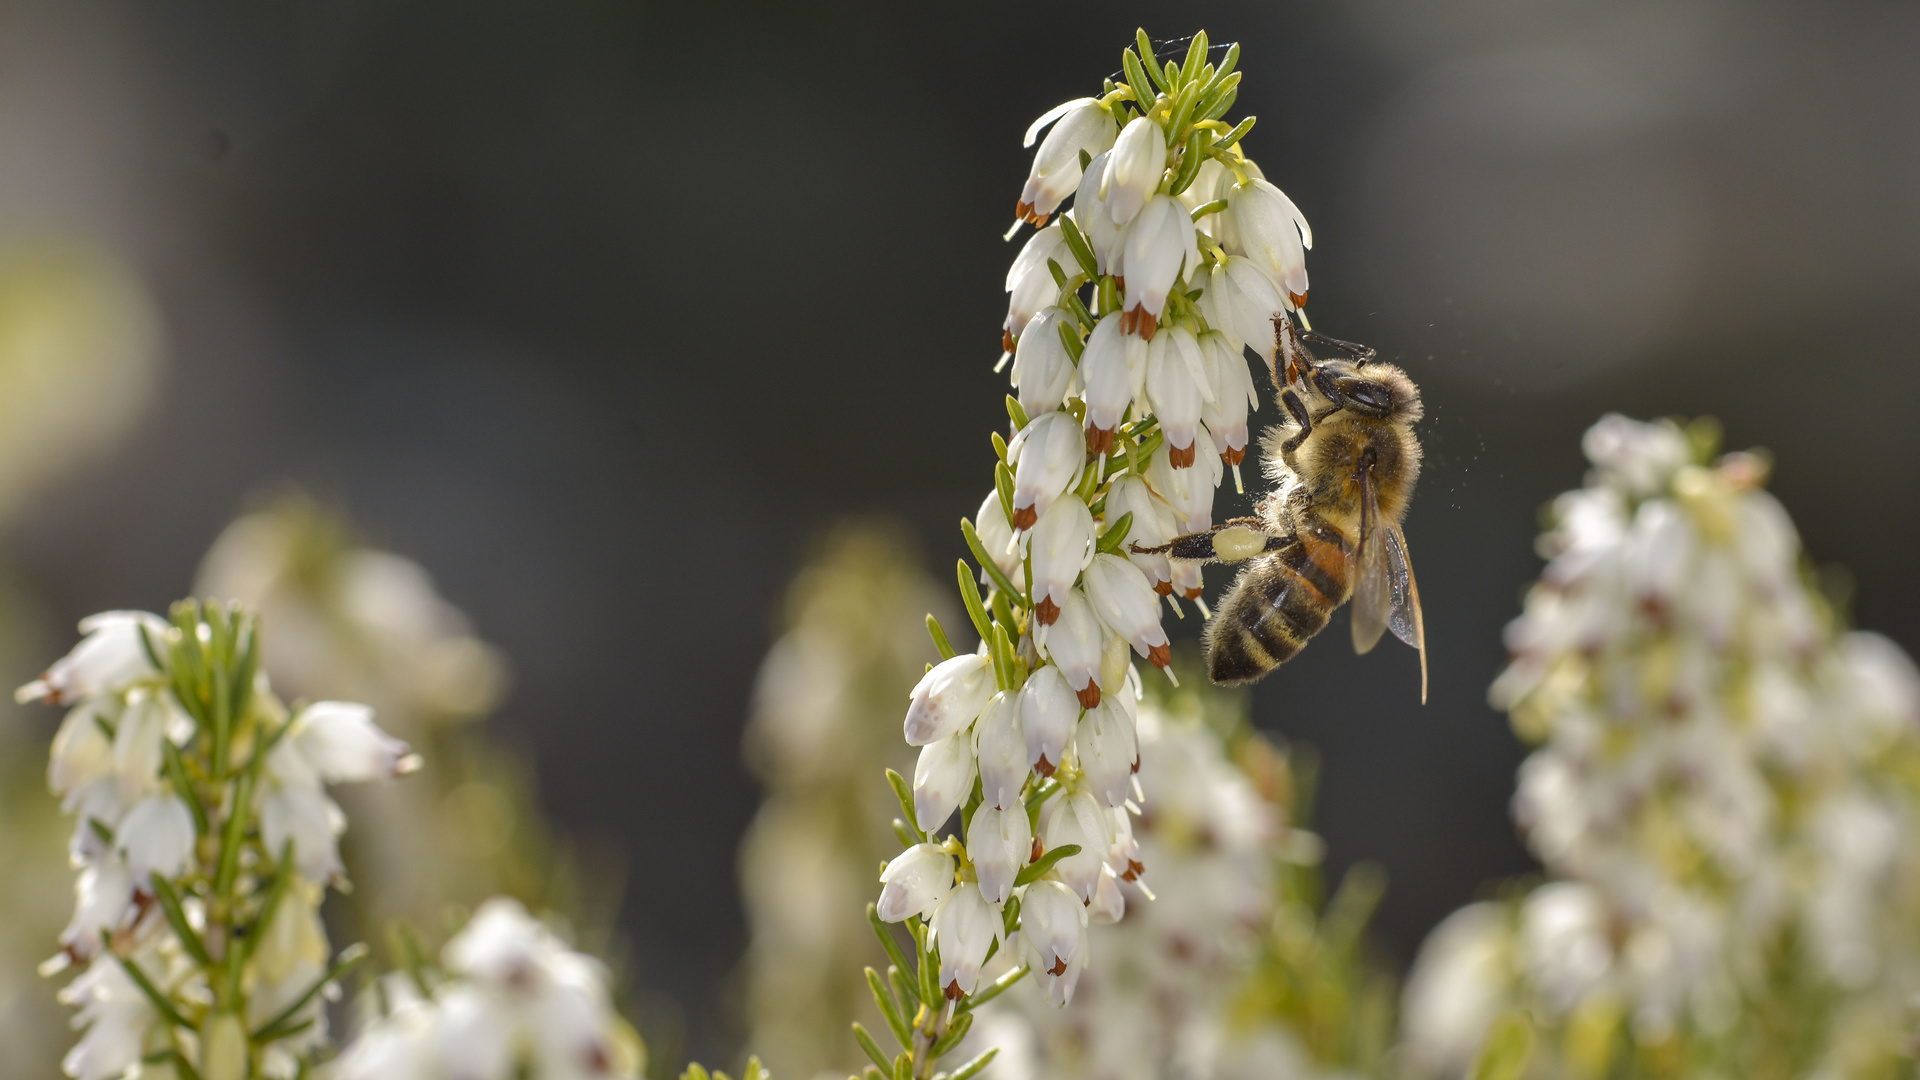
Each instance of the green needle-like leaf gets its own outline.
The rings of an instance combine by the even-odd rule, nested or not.
[[[928,1051],[929,1060],[936,1060],[952,1050],[966,1035],[972,1024],[973,1016],[971,1012],[957,1014],[951,1025],[933,1044]]]
[[[869,923],[895,967],[902,971],[909,970],[903,951],[885,922],[878,916],[876,904],[870,902],[867,906],[867,915]]]
[[[943,660],[951,659],[958,653],[950,642],[943,628],[935,616],[930,613],[926,617],[927,628],[936,648]]]
[[[969,996],[958,1005],[956,1012],[967,1012],[982,1005],[1003,993],[1027,974],[1029,970],[1026,965],[1021,965],[1003,975],[985,988]]]
[[[1029,418],[1023,407],[1014,395],[1006,395],[1005,402],[1007,411],[1016,432],[1025,428],[1029,422]]]
[[[902,1046],[910,1046],[912,1038],[910,1029],[901,1016],[899,1007],[890,991],[880,975],[873,967],[868,966],[864,970],[871,994],[889,1026]]]
[[[881,1068],[884,1075],[893,1076],[893,1065],[882,1051],[877,1043],[861,1023],[853,1022],[852,1030],[861,1047],[875,1064]]]
[[[369,951],[363,943],[356,943],[341,952],[326,972],[292,1003],[252,1033],[251,1039],[256,1044],[264,1044],[291,1035],[293,1017],[311,1001],[328,984],[339,980],[365,959]]]
[[[1088,242],[1072,218],[1061,216],[1059,220],[1062,233],[1076,261],[1085,275],[1090,279],[1097,276],[1097,261]]]
[[[1037,880],[1050,870],[1062,859],[1079,853],[1081,846],[1074,844],[1064,844],[1048,850],[1037,860],[1024,867],[1015,878],[1015,887],[1028,884]]]
[[[978,531],[970,520],[963,518],[961,524],[963,536],[970,550],[981,565],[981,569],[986,573],[996,588],[1013,597],[1022,597],[1020,590],[1016,589],[987,551],[979,536]],[[982,640],[986,640],[990,635],[983,634]],[[969,574],[968,581],[973,580]]]
[[[179,1027],[192,1029],[193,1025],[182,1016],[168,997],[157,988],[135,961],[121,956],[113,950],[110,932],[103,930],[101,936],[103,949],[113,957],[161,1017],[169,1023]]]
[[[890,768],[886,770],[887,778],[905,815],[906,821],[922,843],[926,842],[926,833],[918,827],[911,788],[907,781],[896,771]]]
[[[155,895],[171,927],[189,955],[203,967],[211,965],[212,961],[199,934],[192,927],[185,914],[174,886],[156,872],[150,877]]]
[[[991,1047],[969,1061],[949,1076],[946,1080],[970,1080],[985,1068],[997,1055],[999,1047]]]
[[[1097,553],[1110,554],[1120,553],[1131,526],[1132,513],[1129,512],[1110,524],[1106,532],[1097,544]]]
[[[984,604],[974,583],[972,570],[966,560],[958,560],[958,580],[963,602],[981,640],[991,641],[990,621]],[[986,565],[993,566],[989,559]]]

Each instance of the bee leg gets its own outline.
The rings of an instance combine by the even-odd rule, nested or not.
[[[1264,521],[1256,517],[1235,518],[1205,531],[1177,537],[1168,544],[1145,548],[1134,545],[1131,549],[1137,554],[1163,554],[1171,559],[1196,563],[1238,562],[1285,545],[1290,538],[1271,535]]]
[[[1333,347],[1355,358],[1355,366],[1362,366],[1377,359],[1377,349],[1333,338],[1315,331],[1308,330],[1301,337]]]
[[[1294,453],[1311,433],[1313,426],[1313,420],[1305,406],[1292,388],[1281,391],[1280,401],[1299,429],[1281,444],[1280,451],[1283,461],[1295,475],[1302,475],[1294,459]]]

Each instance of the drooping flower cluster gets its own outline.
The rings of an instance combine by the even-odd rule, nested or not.
[[[328,1074],[334,1080],[459,1080],[524,1076],[539,1080],[581,1080],[638,1076],[643,1063],[639,1040],[611,1008],[605,972],[596,960],[571,949],[516,901],[497,897],[483,904],[466,927],[443,949],[441,971],[421,965],[385,976],[378,989],[386,1007],[347,1048]]]
[[[144,1061],[178,1059],[207,1080],[237,1080],[244,1075],[292,1077],[326,1034],[322,996],[358,953],[333,958],[317,913],[325,888],[343,875],[337,845],[346,821],[325,790],[328,784],[396,776],[416,765],[408,747],[379,730],[366,706],[322,701],[291,714],[275,699],[258,669],[259,642],[253,618],[236,608],[182,603],[166,619],[144,612],[109,612],[84,621],[82,642],[15,696],[70,709],[52,745],[48,782],[77,821],[69,851],[79,871],[76,908],[48,973],[79,963],[87,969],[62,991],[86,1031],[63,1065],[77,1080],[104,1080],[129,1074]]]
[[[1434,1075],[1463,1071],[1476,1055],[1507,1055],[1499,1075],[1602,1075],[1623,1055],[1668,1062],[1686,1071],[1742,1076],[1764,1064],[1781,1075],[1878,1076],[1908,1052],[1903,1013],[1920,980],[1920,677],[1898,646],[1874,634],[1843,631],[1806,574],[1796,531],[1780,504],[1761,489],[1766,467],[1752,454],[1709,459],[1710,430],[1608,416],[1588,432],[1583,447],[1595,467],[1585,488],[1560,497],[1541,550],[1551,560],[1506,637],[1513,659],[1490,695],[1537,750],[1522,767],[1514,812],[1533,849],[1555,879],[1510,905],[1478,905],[1458,913],[1435,934],[1407,991],[1408,1060]],[[1535,1023],[1558,1040],[1523,1035]]]

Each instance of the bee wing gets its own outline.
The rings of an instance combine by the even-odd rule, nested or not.
[[[1354,562],[1351,624],[1355,652],[1364,654],[1372,649],[1388,627],[1394,611],[1394,594],[1386,544],[1385,530],[1381,526],[1375,493],[1369,472],[1363,470],[1360,475],[1361,491],[1360,508],[1361,512],[1360,535]]]
[[[1389,578],[1392,589],[1392,601],[1388,624],[1396,637],[1419,651],[1422,679],[1422,704],[1427,700],[1428,677],[1424,635],[1423,613],[1417,584],[1406,550],[1404,534],[1396,524],[1388,523],[1382,529]]]

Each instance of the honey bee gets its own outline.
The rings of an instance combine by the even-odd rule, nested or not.
[[[1334,610],[1351,598],[1353,643],[1357,652],[1368,653],[1387,629],[1420,652],[1423,704],[1428,693],[1423,614],[1401,524],[1420,469],[1422,450],[1412,428],[1424,412],[1417,387],[1398,367],[1377,360],[1373,349],[1313,333],[1297,334],[1288,315],[1274,318],[1278,346],[1270,370],[1287,418],[1262,435],[1263,468],[1275,488],[1256,506],[1256,513],[1142,552],[1199,562],[1251,562],[1244,568],[1203,636],[1211,680],[1223,685],[1252,683],[1297,654],[1327,623]],[[1316,359],[1305,347],[1302,336],[1341,351],[1345,358]]]

